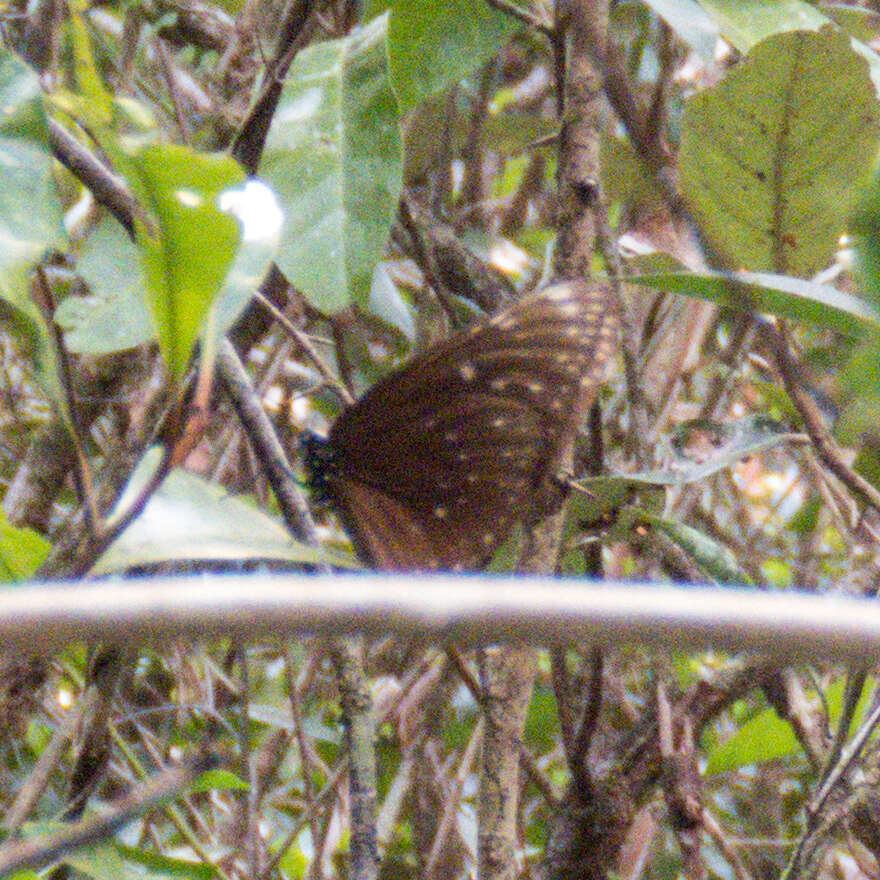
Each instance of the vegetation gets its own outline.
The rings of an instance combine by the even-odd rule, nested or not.
[[[880,15],[871,3],[809,3],[798,0],[268,0],[264,4],[194,0],[9,1],[0,8],[0,486],[0,560],[4,581],[69,580],[74,591],[107,575],[107,606],[124,578],[199,574],[202,584],[231,573],[348,571],[362,566],[338,517],[307,480],[297,439],[304,430],[323,431],[380,377],[551,279],[602,285],[621,318],[620,342],[570,455],[572,483],[539,522],[525,521],[493,557],[490,570],[624,581],[703,583],[874,597],[880,536],[880,176],[873,177],[880,134]],[[555,646],[425,645],[393,631],[381,638],[167,639],[144,645],[110,626],[103,641],[34,656],[5,647],[0,662],[3,836],[0,874],[144,878],[601,878],[874,878],[880,869],[876,674],[869,658],[854,668],[723,653],[566,643],[564,627]],[[437,582],[410,575],[415,593]]]

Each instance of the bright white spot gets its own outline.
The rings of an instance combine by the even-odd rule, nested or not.
[[[203,203],[203,199],[200,194],[191,190],[183,189],[177,189],[174,194],[177,199],[185,206],[191,208],[195,208],[201,206]]]
[[[467,382],[473,381],[476,375],[476,371],[473,365],[469,362],[464,362],[458,367],[458,371],[462,379]]]
[[[502,273],[510,275],[522,275],[530,265],[531,259],[528,253],[507,239],[503,239],[493,244],[489,252],[489,262]]]
[[[279,202],[273,190],[260,180],[250,179],[242,186],[229,189],[221,194],[218,201],[220,210],[231,215],[241,222],[244,241],[265,241],[269,243],[275,242],[279,238],[284,216]]]
[[[441,520],[446,518],[448,511],[446,507],[442,506],[438,506],[434,508],[433,513],[434,517]]]
[[[67,688],[63,687],[58,690],[56,697],[57,702],[60,708],[67,710],[73,705],[74,699],[72,691]]]
[[[277,413],[281,406],[283,399],[283,393],[282,388],[278,385],[273,385],[267,389],[263,396],[263,403],[265,407],[273,413]]]
[[[322,98],[322,90],[316,86],[305,91],[295,100],[280,107],[275,115],[276,124],[281,124],[289,122],[300,122],[314,115],[320,106]]]
[[[540,382],[534,381],[527,384],[527,388],[531,393],[536,394],[543,392],[545,390],[545,386]]]
[[[566,284],[558,284],[547,288],[541,292],[542,298],[551,301],[561,302],[570,299],[570,287]]]
[[[71,234],[75,235],[81,232],[94,204],[94,200],[90,190],[83,187],[82,195],[64,215],[64,222],[65,228],[69,235]]]
[[[504,427],[507,423],[507,419],[503,417],[498,417],[492,421],[492,427],[499,428]]]

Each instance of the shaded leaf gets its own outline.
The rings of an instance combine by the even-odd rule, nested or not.
[[[183,470],[173,470],[147,504],[143,512],[123,533],[99,559],[92,571],[103,574],[141,566],[186,560],[219,561],[265,559],[293,563],[313,564],[324,563],[353,567],[353,563],[346,557],[330,553],[322,548],[314,548],[292,539],[284,526],[244,500],[231,495],[224,488]],[[155,456],[150,455],[139,465],[118,505],[119,510],[127,509],[155,467]]]
[[[375,266],[381,257],[399,197],[402,180],[401,142],[397,110],[388,77],[385,38],[388,17],[383,15],[345,38],[313,45],[298,54],[291,68],[267,140],[260,172],[279,195],[286,217],[277,262],[282,271],[315,307],[326,313],[334,313],[354,302],[366,304]]]
[[[854,183],[867,175],[872,167],[880,129],[880,112],[866,62],[851,50],[847,37],[828,28],[818,33],[803,31],[780,34],[761,42],[718,86],[704,91],[687,101],[682,131],[681,186],[705,235],[726,265],[807,277],[826,265],[836,247],[853,203]]]
[[[519,27],[516,20],[491,7],[483,0],[394,0],[388,34],[388,52],[392,80],[402,111],[408,111],[426,99],[454,84],[489,60],[513,35]]]
[[[210,880],[218,875],[218,870],[211,865],[203,862],[193,862],[134,847],[124,845],[117,843],[116,848],[126,861],[139,865],[149,870],[150,878],[166,877],[171,878],[185,878],[185,880]]]
[[[647,524],[663,533],[684,551],[716,584],[753,584],[752,580],[739,564],[735,555],[728,547],[701,531],[681,523],[640,510],[635,514],[640,522]]]
[[[880,329],[880,313],[864,300],[828,285],[768,273],[746,272],[727,273],[723,272],[660,272],[627,277],[627,281],[693,297],[710,300],[729,307],[741,310],[764,312],[809,323],[852,336],[861,335],[872,329]]]
[[[54,315],[56,323],[65,333],[64,342],[70,352],[82,354],[101,355],[130,349],[153,339],[155,335],[145,300],[145,283],[136,247],[122,227],[114,219],[107,217],[95,228],[84,242],[77,264],[78,272],[90,287],[91,295],[86,297],[70,296],[61,302]]]
[[[10,52],[0,48],[0,319],[15,335],[33,364],[37,378],[46,393],[65,416],[64,398],[57,375],[52,337],[42,315],[31,298],[30,274],[34,266],[48,250],[65,242],[60,205],[56,195],[47,140],[46,120],[37,75]]]
[[[573,485],[593,495],[617,492],[624,493],[641,486],[678,486],[704,479],[742,459],[774,447],[791,439],[794,435],[773,420],[761,415],[752,415],[731,423],[723,423],[707,420],[693,420],[680,424],[670,440],[671,459],[665,468],[626,475],[597,477],[576,481]]]

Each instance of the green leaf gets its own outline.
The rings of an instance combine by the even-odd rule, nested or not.
[[[745,766],[763,763],[775,759],[797,754],[801,751],[800,745],[790,725],[772,709],[766,709],[741,726],[740,729],[717,747],[709,751],[707,758],[706,774],[721,773]]]
[[[85,297],[69,296],[60,303],[54,314],[55,322],[65,332],[64,341],[69,351],[80,354],[101,355],[130,349],[153,339],[155,335],[145,300],[145,283],[137,249],[123,228],[112,218],[106,217],[90,234],[83,244],[77,264],[78,272],[90,287],[91,295]]]
[[[220,208],[219,202],[224,192],[243,183],[245,176],[240,166],[230,157],[201,153],[176,145],[149,145],[125,160],[126,177],[149,216],[135,220],[136,235],[147,285],[147,302],[163,356],[173,377],[179,381],[187,369],[191,353],[209,310],[234,261],[241,237],[239,222]]]
[[[34,366],[36,377],[49,397],[63,410],[63,396],[57,374],[52,337],[42,315],[31,298],[30,274],[34,266],[48,250],[65,242],[60,205],[55,191],[43,104],[37,75],[11,53],[0,48],[0,321],[14,333]]]
[[[235,774],[227,770],[216,769],[203,772],[193,783],[189,789],[190,793],[225,790],[232,791],[247,791],[249,787],[248,783]]]
[[[212,865],[202,862],[194,862],[171,857],[154,852],[121,844],[117,842],[116,847],[121,856],[127,861],[148,869],[149,877],[144,880],[158,880],[158,878],[176,878],[176,880],[211,880],[219,875],[218,870]],[[132,872],[128,871],[125,876],[132,876]],[[136,876],[142,876],[139,871],[132,879]]]
[[[706,774],[720,773],[797,754],[801,751],[801,746],[788,722],[780,718],[773,708],[767,708],[741,726],[738,731],[707,753]],[[842,677],[830,685],[824,695],[831,722],[835,723],[840,717],[846,680]],[[853,728],[857,727],[864,718],[874,687],[873,679],[869,679],[864,687],[853,718]],[[810,695],[815,698],[815,692]]]
[[[753,584],[752,580],[739,564],[735,555],[730,549],[713,538],[700,531],[682,523],[639,510],[635,515],[639,521],[649,525],[666,535],[688,555],[717,584]]]
[[[401,141],[396,106],[389,82],[384,41],[388,22],[385,14],[345,38],[314,45],[299,53],[292,64],[267,141],[260,172],[281,199],[286,218],[277,260],[280,269],[314,306],[327,314],[336,312],[355,302],[366,304],[375,266],[382,254],[399,198],[402,181]]]
[[[864,335],[868,331],[880,329],[880,313],[862,299],[828,285],[768,273],[746,272],[727,273],[721,272],[663,272],[631,276],[626,279],[629,283],[640,284],[697,298],[710,300],[729,307],[749,311],[765,312],[801,321],[852,336]]]
[[[817,30],[830,24],[834,21],[813,5],[802,0],[700,0],[700,4],[718,24],[725,39],[741,52],[746,53],[759,42],[775,34],[797,30]],[[880,90],[880,57],[865,43],[852,39],[851,44],[853,49],[867,60],[875,86]],[[829,10],[824,9],[830,15],[834,14]]]
[[[669,443],[671,455],[667,468],[617,476],[605,476],[580,480],[572,485],[593,495],[609,492],[614,485],[622,492],[644,486],[679,486],[702,480],[742,459],[774,447],[790,439],[792,435],[775,421],[762,415],[751,415],[733,422],[723,423],[703,419],[691,420],[678,426]]]
[[[552,751],[558,740],[560,734],[559,721],[555,696],[552,690],[538,682],[534,688],[526,720],[524,732],[526,744],[535,749],[537,754],[545,754]]]
[[[388,52],[392,80],[402,111],[408,111],[433,95],[453,85],[484,64],[513,36],[519,26],[516,20],[491,7],[483,0],[394,0],[388,36]]]
[[[86,3],[80,0],[70,4],[71,10],[69,24],[77,84],[85,100],[80,105],[80,110],[87,110],[87,117],[93,128],[111,123],[113,113],[113,95],[106,90],[97,68],[87,27],[82,13],[86,8]]]
[[[850,225],[857,257],[857,263],[864,289],[870,296],[875,306],[880,309],[880,169],[878,169],[860,197],[858,205],[852,216]]]
[[[682,133],[681,158],[681,186],[707,239],[728,266],[808,277],[826,265],[834,251],[853,203],[854,184],[870,172],[878,144],[880,112],[866,62],[852,51],[846,37],[829,29],[818,32],[798,31],[773,36],[762,42],[720,84],[695,96],[686,104]]]
[[[83,847],[64,855],[63,862],[94,880],[118,880],[126,874],[123,861],[115,845],[109,840],[92,845]]]
[[[28,528],[19,528],[11,525],[0,508],[0,582],[16,582],[25,580],[33,576],[48,554],[52,545],[38,533]]]
[[[830,22],[819,10],[803,0],[700,0],[700,4],[718,25],[724,38],[743,53],[747,52],[759,42],[775,34],[795,30],[817,30]]]
[[[217,561],[261,559],[308,564],[328,563],[333,565],[352,567],[350,559],[293,540],[283,525],[246,501],[231,495],[222,487],[183,470],[173,470],[147,504],[141,515],[126,529],[97,562],[92,572],[102,574],[126,570],[134,567],[186,560]],[[154,450],[138,466],[117,506],[114,516],[127,509],[143,487],[156,466],[157,457]]]

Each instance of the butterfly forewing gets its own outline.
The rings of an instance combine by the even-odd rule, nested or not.
[[[476,568],[486,563],[517,521],[527,519],[538,495],[559,469],[561,450],[579,424],[595,392],[616,339],[616,314],[606,290],[577,282],[551,286],[471,330],[454,335],[383,379],[336,421],[329,436],[335,462],[327,476],[327,486],[361,549],[381,568]]]

